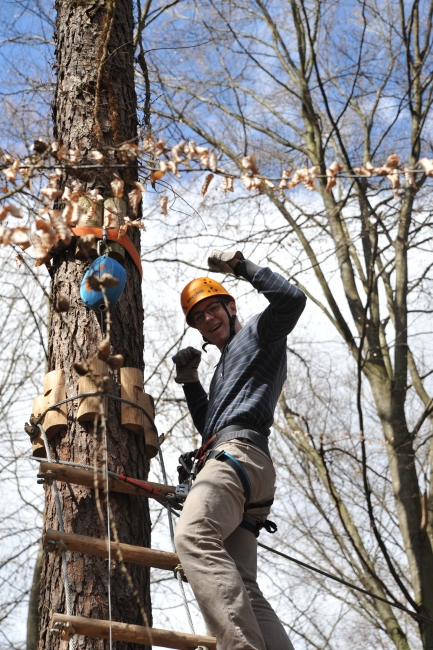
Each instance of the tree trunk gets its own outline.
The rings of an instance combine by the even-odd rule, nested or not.
[[[69,148],[77,148],[85,155],[92,149],[137,139],[137,122],[133,59],[133,9],[131,0],[71,2],[67,0],[57,0],[57,85],[53,109],[55,138]],[[65,369],[66,393],[68,398],[78,393],[78,377],[70,364],[93,356],[102,337],[99,317],[84,306],[79,297],[79,286],[87,264],[75,260],[75,241],[69,247],[56,255],[53,261],[48,370]],[[124,265],[127,273],[127,282],[124,292],[113,309],[111,334],[112,352],[124,355],[124,365],[143,369],[143,316],[140,274],[127,253]],[[104,559],[66,552],[73,615],[108,619],[108,562]],[[135,435],[120,425],[120,405],[109,400],[107,426],[109,469],[143,479],[149,474],[144,437]],[[115,621],[145,625],[140,611],[139,598],[150,622],[150,604],[149,571],[144,567],[129,565],[128,569],[139,597],[133,596],[120,563],[112,562],[110,569],[111,581],[112,617]],[[107,525],[100,520],[94,490],[58,483],[66,531],[101,538],[106,536]],[[61,648],[61,642],[48,632],[52,612],[66,613],[64,585],[60,558],[53,553],[44,554],[39,609],[41,622],[39,649]],[[150,523],[147,499],[111,493],[110,501],[120,541],[135,545],[150,546]],[[82,426],[76,420],[77,402],[68,404],[68,428],[50,441],[53,458],[94,465],[93,422]],[[97,188],[105,199],[111,195],[110,182],[115,171],[124,179],[126,193],[137,176],[137,169],[131,168],[99,171],[96,176],[79,176],[88,189]],[[58,516],[52,487],[46,487],[46,528],[59,529]],[[81,639],[80,648],[108,648],[108,641]],[[55,309],[59,295],[67,296],[71,305],[68,313],[58,313]],[[114,373],[114,394],[120,396],[118,373]],[[98,432],[98,464],[102,465],[101,436]],[[116,649],[137,647],[133,644],[116,642]],[[128,232],[139,250],[139,234]],[[106,154],[110,164],[117,164],[115,154]],[[103,494],[100,494],[102,510],[106,512]]]
[[[37,650],[38,645],[39,625],[38,606],[40,591],[41,574],[43,553],[42,544],[40,543],[36,560],[31,590],[30,595],[27,622],[26,650]]]

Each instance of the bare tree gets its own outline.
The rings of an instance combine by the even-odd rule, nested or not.
[[[57,2],[56,35],[57,82],[54,100],[54,136],[69,149],[78,148],[85,157],[93,148],[116,147],[137,139],[137,123],[133,57],[133,9],[131,0],[119,0],[115,2],[92,6]],[[48,350],[48,369],[65,369],[67,396],[78,395],[78,378],[70,363],[94,356],[103,337],[97,314],[86,309],[80,300],[78,288],[83,275],[83,265],[75,257],[75,247],[70,245],[54,256],[51,272],[52,279]],[[150,617],[149,575],[142,567],[131,567],[130,573],[139,597],[131,593],[119,563],[109,566],[95,557],[72,554],[67,561],[73,613],[100,618],[108,617],[108,571],[111,575],[112,620],[149,625]],[[115,351],[123,355],[125,365],[143,369],[143,314],[139,273],[133,261],[126,257],[127,286],[112,313],[111,343]],[[108,467],[136,477],[147,478],[148,468],[144,437],[132,435],[120,426],[120,407],[109,402],[106,434]],[[97,502],[91,490],[71,489],[66,485],[59,490],[66,531],[104,536],[106,525],[98,516]],[[61,561],[52,553],[43,558],[40,603],[40,648],[58,647],[60,642],[49,634],[51,612],[65,608],[65,593],[61,576]],[[67,432],[54,438],[51,444],[54,457],[93,465],[104,443],[93,435],[94,424],[80,425],[71,410]],[[149,515],[145,499],[110,496],[110,505],[116,525],[123,541],[144,546],[150,546]],[[75,174],[84,187],[97,189],[105,199],[112,195],[113,170],[109,168],[92,174],[83,172]],[[45,527],[59,528],[53,491],[47,487]],[[137,179],[137,171],[131,165],[117,171],[128,187]],[[71,306],[66,314],[57,308],[60,298],[66,298]],[[106,153],[111,166],[123,163],[120,155]],[[135,246],[139,246],[139,234],[131,234]],[[89,639],[84,644],[94,648],[95,642]],[[114,385],[120,390],[114,374]]]
[[[411,608],[423,649],[433,648],[433,618],[430,465],[431,416],[430,351],[425,337],[431,306],[431,213],[426,174],[416,171],[418,160],[429,153],[428,129],[433,86],[431,71],[432,4],[420,3],[357,2],[353,5],[297,2],[268,4],[256,2],[199,3],[193,15],[174,11],[165,29],[171,32],[174,45],[195,46],[194,55],[167,56],[162,50],[152,53],[152,75],[162,94],[152,107],[162,129],[186,140],[194,135],[223,153],[220,172],[242,178],[244,185],[264,192],[256,215],[250,217],[250,233],[233,234],[233,220],[248,200],[239,189],[229,204],[227,241],[253,246],[301,286],[333,330],[350,354],[334,372],[346,375],[346,392],[350,386],[352,413],[339,422],[348,437],[335,435],[340,403],[337,390],[325,409],[315,388],[304,406],[288,392],[282,396],[280,426],[291,459],[297,459],[303,491],[332,535],[340,572],[345,571],[377,595]],[[396,610],[379,601],[361,599],[356,607],[400,649],[419,643]],[[308,539],[319,550],[324,532],[312,529]],[[172,254],[180,239],[166,246],[173,260],[183,257]],[[400,190],[401,159],[407,172]],[[214,195],[206,204],[216,210]],[[290,190],[301,181],[306,189]],[[320,416],[310,409],[314,400]],[[281,195],[271,186],[280,183]],[[152,259],[170,258],[157,253]],[[290,463],[292,482],[296,473]],[[323,551],[322,562],[330,561]],[[313,368],[307,358],[305,368]]]

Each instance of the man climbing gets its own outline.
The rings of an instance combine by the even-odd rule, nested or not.
[[[243,257],[242,253],[214,251],[208,261],[210,270],[242,276],[271,303],[263,312],[253,317],[242,327],[238,319],[235,301],[222,285],[210,278],[199,278],[189,283],[182,292],[181,302],[188,324],[199,330],[206,342],[216,345],[222,353],[211,382],[208,397],[200,382],[197,371],[202,352],[190,347],[180,351],[173,357],[176,367],[175,381],[182,384],[189,409],[196,427],[201,434],[203,446],[195,456],[195,466],[200,461],[201,468],[186,501],[176,529],[175,543],[183,569],[196,597],[210,633],[217,637],[217,650],[294,650],[280,620],[257,586],[257,536],[261,527],[271,527],[266,521],[274,495],[275,475],[267,440],[273,420],[275,408],[287,374],[286,339],[296,324],[305,306],[306,298],[302,291],[268,268],[261,268]]]

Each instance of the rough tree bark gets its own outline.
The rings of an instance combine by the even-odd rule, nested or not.
[[[119,144],[137,137],[136,97],[134,83],[133,52],[133,10],[131,0],[91,1],[60,0],[56,3],[57,15],[56,55],[57,83],[53,108],[55,137],[69,148],[78,147],[85,155],[90,149]],[[49,341],[49,370],[63,368],[65,372],[67,397],[78,394],[78,378],[70,364],[94,355],[102,338],[99,318],[82,304],[79,298],[79,287],[86,265],[74,258],[75,243],[54,257],[51,271],[52,287]],[[143,369],[143,316],[140,275],[131,259],[126,254],[127,285],[112,313],[111,339],[114,352],[124,354],[124,365]],[[107,560],[74,553],[67,553],[69,579],[71,587],[73,615],[108,619]],[[135,435],[120,425],[120,405],[110,402],[107,425],[108,461],[110,469],[144,479],[149,471],[143,437]],[[49,633],[50,615],[54,611],[66,612],[65,597],[60,558],[51,553],[44,555],[39,606],[40,626],[39,649],[60,648],[61,641]],[[66,531],[100,537],[106,536],[106,526],[102,524],[98,515],[94,491],[81,487],[58,484]],[[150,547],[150,520],[146,499],[110,494],[110,500],[120,541]],[[68,430],[51,441],[52,457],[94,465],[93,424],[81,427],[75,419],[77,403],[68,405]],[[112,561],[111,570],[112,620],[144,625],[137,599],[133,596],[119,564]],[[97,187],[104,198],[109,197],[113,171],[118,171],[125,181],[125,190],[137,177],[136,169],[99,171],[96,177],[80,177],[89,189]],[[130,565],[128,569],[150,622],[149,572],[144,568]],[[58,529],[57,512],[52,488],[47,486],[45,527]],[[108,642],[80,638],[80,648],[108,648]],[[70,300],[70,310],[66,313],[56,313],[55,308],[60,293]],[[120,395],[118,376],[114,374],[114,393]],[[140,234],[128,232],[138,249]],[[134,644],[116,643],[117,648],[129,648]]]

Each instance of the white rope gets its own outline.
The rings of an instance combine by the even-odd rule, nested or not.
[[[195,634],[194,626],[189,608],[188,602],[186,596],[181,574],[180,571],[176,571],[176,575],[180,589],[190,628],[192,633]],[[172,514],[172,510],[170,504],[167,504],[167,509],[168,519],[170,534],[172,545],[174,552],[176,552],[176,549],[174,539],[174,532]],[[165,485],[168,485],[168,482],[165,467],[161,446],[158,441],[158,451],[162,474]]]
[[[109,493],[108,454],[107,432],[106,425],[103,427],[104,431],[103,439],[104,451],[105,489],[106,495],[107,521],[107,534],[108,556],[108,598],[109,620],[109,644],[110,650],[112,649],[112,612],[111,589],[111,548],[110,537],[111,533],[110,518]],[[104,396],[104,413],[106,406],[106,399]]]
[[[61,558],[62,556],[62,567],[64,578],[66,609],[67,616],[72,616],[72,609],[70,588],[67,570],[66,552],[62,551]],[[57,508],[57,512],[60,532],[65,532],[60,499],[56,481],[57,480],[53,479],[53,487]],[[44,444],[48,461],[52,463],[52,458],[46,433],[42,425],[38,424],[40,430],[44,441]],[[69,637],[69,649],[74,650],[73,638]]]

